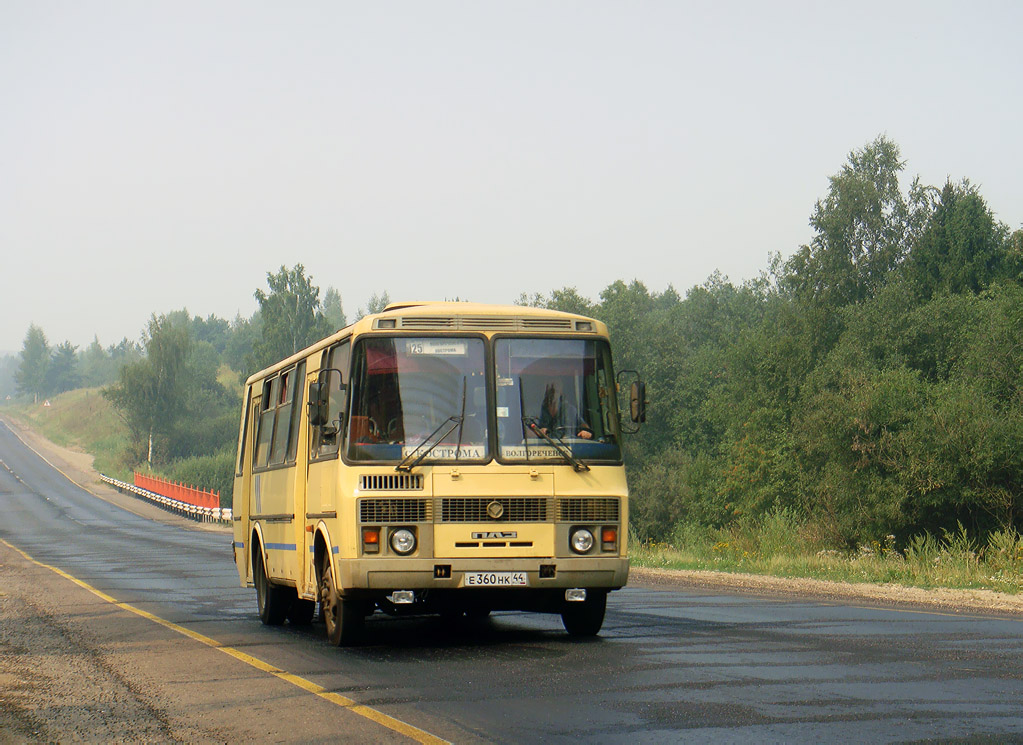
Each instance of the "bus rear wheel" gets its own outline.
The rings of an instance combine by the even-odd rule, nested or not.
[[[346,600],[338,592],[330,559],[326,558],[321,569],[320,590],[321,611],[325,624],[328,641],[335,646],[352,646],[360,640],[364,624],[364,617],[360,604],[350,599]]]
[[[282,624],[287,616],[290,605],[290,588],[277,586],[271,583],[267,576],[261,550],[254,558],[253,565],[253,582],[255,586],[257,597],[257,606],[260,620],[265,625],[278,626]]]
[[[606,609],[607,592],[596,592],[590,591],[585,601],[566,603],[561,613],[562,622],[569,635],[578,637],[591,636],[598,634],[602,626]]]

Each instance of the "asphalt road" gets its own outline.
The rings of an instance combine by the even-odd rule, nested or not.
[[[0,742],[44,740],[161,741],[390,742],[435,737],[456,742],[901,742],[906,741],[1023,742],[1023,620],[987,615],[962,615],[755,596],[709,590],[632,585],[610,597],[607,620],[600,638],[574,642],[564,634],[558,617],[498,612],[487,623],[452,626],[434,618],[369,620],[367,644],[342,651],[325,644],[322,626],[266,628],[256,618],[254,592],[238,587],[227,534],[109,503],[75,485],[30,450],[0,422],[0,540],[0,611]]]

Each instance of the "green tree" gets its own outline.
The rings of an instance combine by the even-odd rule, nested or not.
[[[553,290],[550,295],[545,297],[539,293],[529,296],[525,293],[520,294],[516,301],[518,305],[537,307],[589,316],[593,316],[596,310],[596,306],[586,298],[582,297],[574,287],[565,287],[565,288]]]
[[[189,321],[189,337],[196,342],[207,342],[212,346],[218,355],[222,355],[225,351],[230,338],[231,324],[226,320],[210,314],[206,319],[196,315]]]
[[[898,146],[883,135],[861,149],[852,151],[840,172],[831,177],[827,196],[816,203],[810,222],[816,234],[810,244],[800,247],[786,264],[781,283],[800,303],[813,330],[816,348],[827,350],[841,332],[839,309],[874,296],[889,280],[894,269],[899,265],[930,211],[930,191],[914,180],[908,199],[902,194],[898,178],[904,166]]]
[[[46,373],[47,389],[49,393],[56,394],[75,389],[80,385],[80,379],[76,351],[77,347],[72,345],[68,340],[53,349]]]
[[[125,365],[121,370],[119,382],[104,390],[103,394],[111,401],[129,427],[136,458],[143,460],[151,466],[165,457],[174,427],[185,410],[183,403],[186,391],[184,371],[188,356],[189,342],[187,328],[175,325],[167,316],[158,317],[152,315],[144,339],[146,356],[136,362]]]
[[[79,365],[82,383],[87,386],[92,387],[112,382],[116,378],[108,378],[107,374],[110,367],[110,357],[99,341],[98,336],[94,336],[93,341],[79,355]]]
[[[262,319],[262,337],[253,345],[253,367],[260,369],[292,355],[309,345],[329,335],[331,331],[329,323],[321,310],[318,287],[313,285],[310,277],[306,277],[303,264],[297,264],[291,270],[282,265],[278,273],[267,273],[267,282],[270,293],[257,289],[255,293]]]
[[[338,290],[329,285],[324,295],[323,306],[323,312],[333,330],[338,330],[347,326],[347,320],[343,308],[342,299]]]
[[[239,400],[217,380],[221,359],[211,342],[190,340],[186,361],[180,374],[183,381],[179,405],[182,415],[176,418],[170,431],[167,446],[167,456],[175,459],[208,455],[224,449],[230,449],[237,434]]]
[[[47,393],[47,369],[49,365],[51,352],[43,329],[31,323],[23,343],[23,348],[20,354],[20,362],[15,375],[16,384],[20,392],[32,395],[35,402]]]
[[[387,290],[380,294],[373,293],[368,301],[365,311],[360,307],[356,313],[357,319],[361,319],[365,316],[383,312],[387,306],[391,303]]]
[[[254,348],[261,338],[262,334],[262,317],[258,309],[247,319],[238,314],[231,323],[229,335],[223,354],[223,361],[232,369],[241,373],[242,379],[247,378],[249,373],[255,372],[259,368],[254,367]]]
[[[18,356],[11,354],[7,354],[0,357],[0,406],[5,402],[8,396],[12,397],[17,391],[15,376],[18,365]]]
[[[1005,225],[998,223],[977,190],[967,181],[953,185],[950,180],[944,186],[921,235],[910,251],[903,270],[914,289],[925,299],[938,292],[956,293],[965,292],[979,292],[996,279],[1010,274],[1011,259],[1008,250],[1008,230]]]

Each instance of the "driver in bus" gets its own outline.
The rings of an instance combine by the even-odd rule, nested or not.
[[[575,406],[565,402],[559,382],[555,381],[547,385],[542,403],[538,426],[539,430],[545,434],[552,432],[575,432],[575,436],[582,439],[592,439],[593,435],[592,428],[583,420]]]

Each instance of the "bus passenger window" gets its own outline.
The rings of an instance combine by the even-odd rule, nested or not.
[[[291,416],[292,405],[294,393],[294,370],[282,374],[280,380],[281,381],[278,392],[278,404],[275,417],[276,421],[273,439],[273,445],[270,463],[275,465],[283,463],[286,455]]]
[[[256,451],[253,466],[257,468],[264,467],[268,464],[273,434],[275,409],[273,405],[276,390],[277,378],[265,381],[260,402],[260,410],[256,443]]]
[[[288,429],[289,433],[286,459],[286,463],[294,463],[297,457],[297,451],[301,421],[305,376],[305,361],[299,363],[295,373],[295,380],[291,400],[291,414]]]

